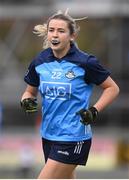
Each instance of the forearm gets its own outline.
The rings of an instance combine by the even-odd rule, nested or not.
[[[35,95],[27,91],[25,91],[22,96],[21,100],[28,98],[35,98]]]
[[[100,112],[101,111],[107,106],[112,103],[112,101],[116,98],[119,93],[119,88],[116,86],[112,87],[109,87],[105,89],[104,90],[98,101],[94,104],[94,107]]]
[[[21,98],[21,100],[28,98],[35,98],[37,95],[38,91],[36,87],[33,87],[28,85],[26,89]]]

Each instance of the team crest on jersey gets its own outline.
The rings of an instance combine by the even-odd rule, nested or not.
[[[71,70],[69,71],[64,75],[69,79],[71,79],[75,78],[75,75],[73,71]]]

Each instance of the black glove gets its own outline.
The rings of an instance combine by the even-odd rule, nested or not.
[[[27,99],[23,99],[20,103],[22,108],[26,113],[31,113],[39,111],[37,109],[37,107],[38,105],[36,97],[35,99],[33,98],[25,98]]]
[[[96,119],[98,115],[98,110],[94,107],[90,107],[90,108],[86,110],[84,109],[82,109],[78,112],[76,113],[79,114],[81,117],[81,121],[80,119],[81,123],[83,123],[85,125],[92,124]]]

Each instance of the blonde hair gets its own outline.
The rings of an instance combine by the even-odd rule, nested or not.
[[[68,9],[66,9],[66,11],[64,13],[60,10],[55,14],[50,17],[49,18],[47,22],[47,23],[42,24],[38,25],[35,26],[33,32],[35,34],[39,36],[43,37],[43,49],[45,49],[49,47],[49,43],[47,39],[47,34],[49,23],[52,19],[60,19],[66,21],[68,23],[68,27],[70,31],[70,34],[76,33],[76,34],[80,31],[80,27],[76,24],[76,21],[83,20],[87,18],[87,17],[80,18],[74,19],[68,14]]]

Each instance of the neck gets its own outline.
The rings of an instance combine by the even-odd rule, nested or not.
[[[68,52],[70,48],[70,44],[68,47],[63,50],[59,49],[60,50],[53,50],[53,52],[54,56],[60,59],[65,56]]]

